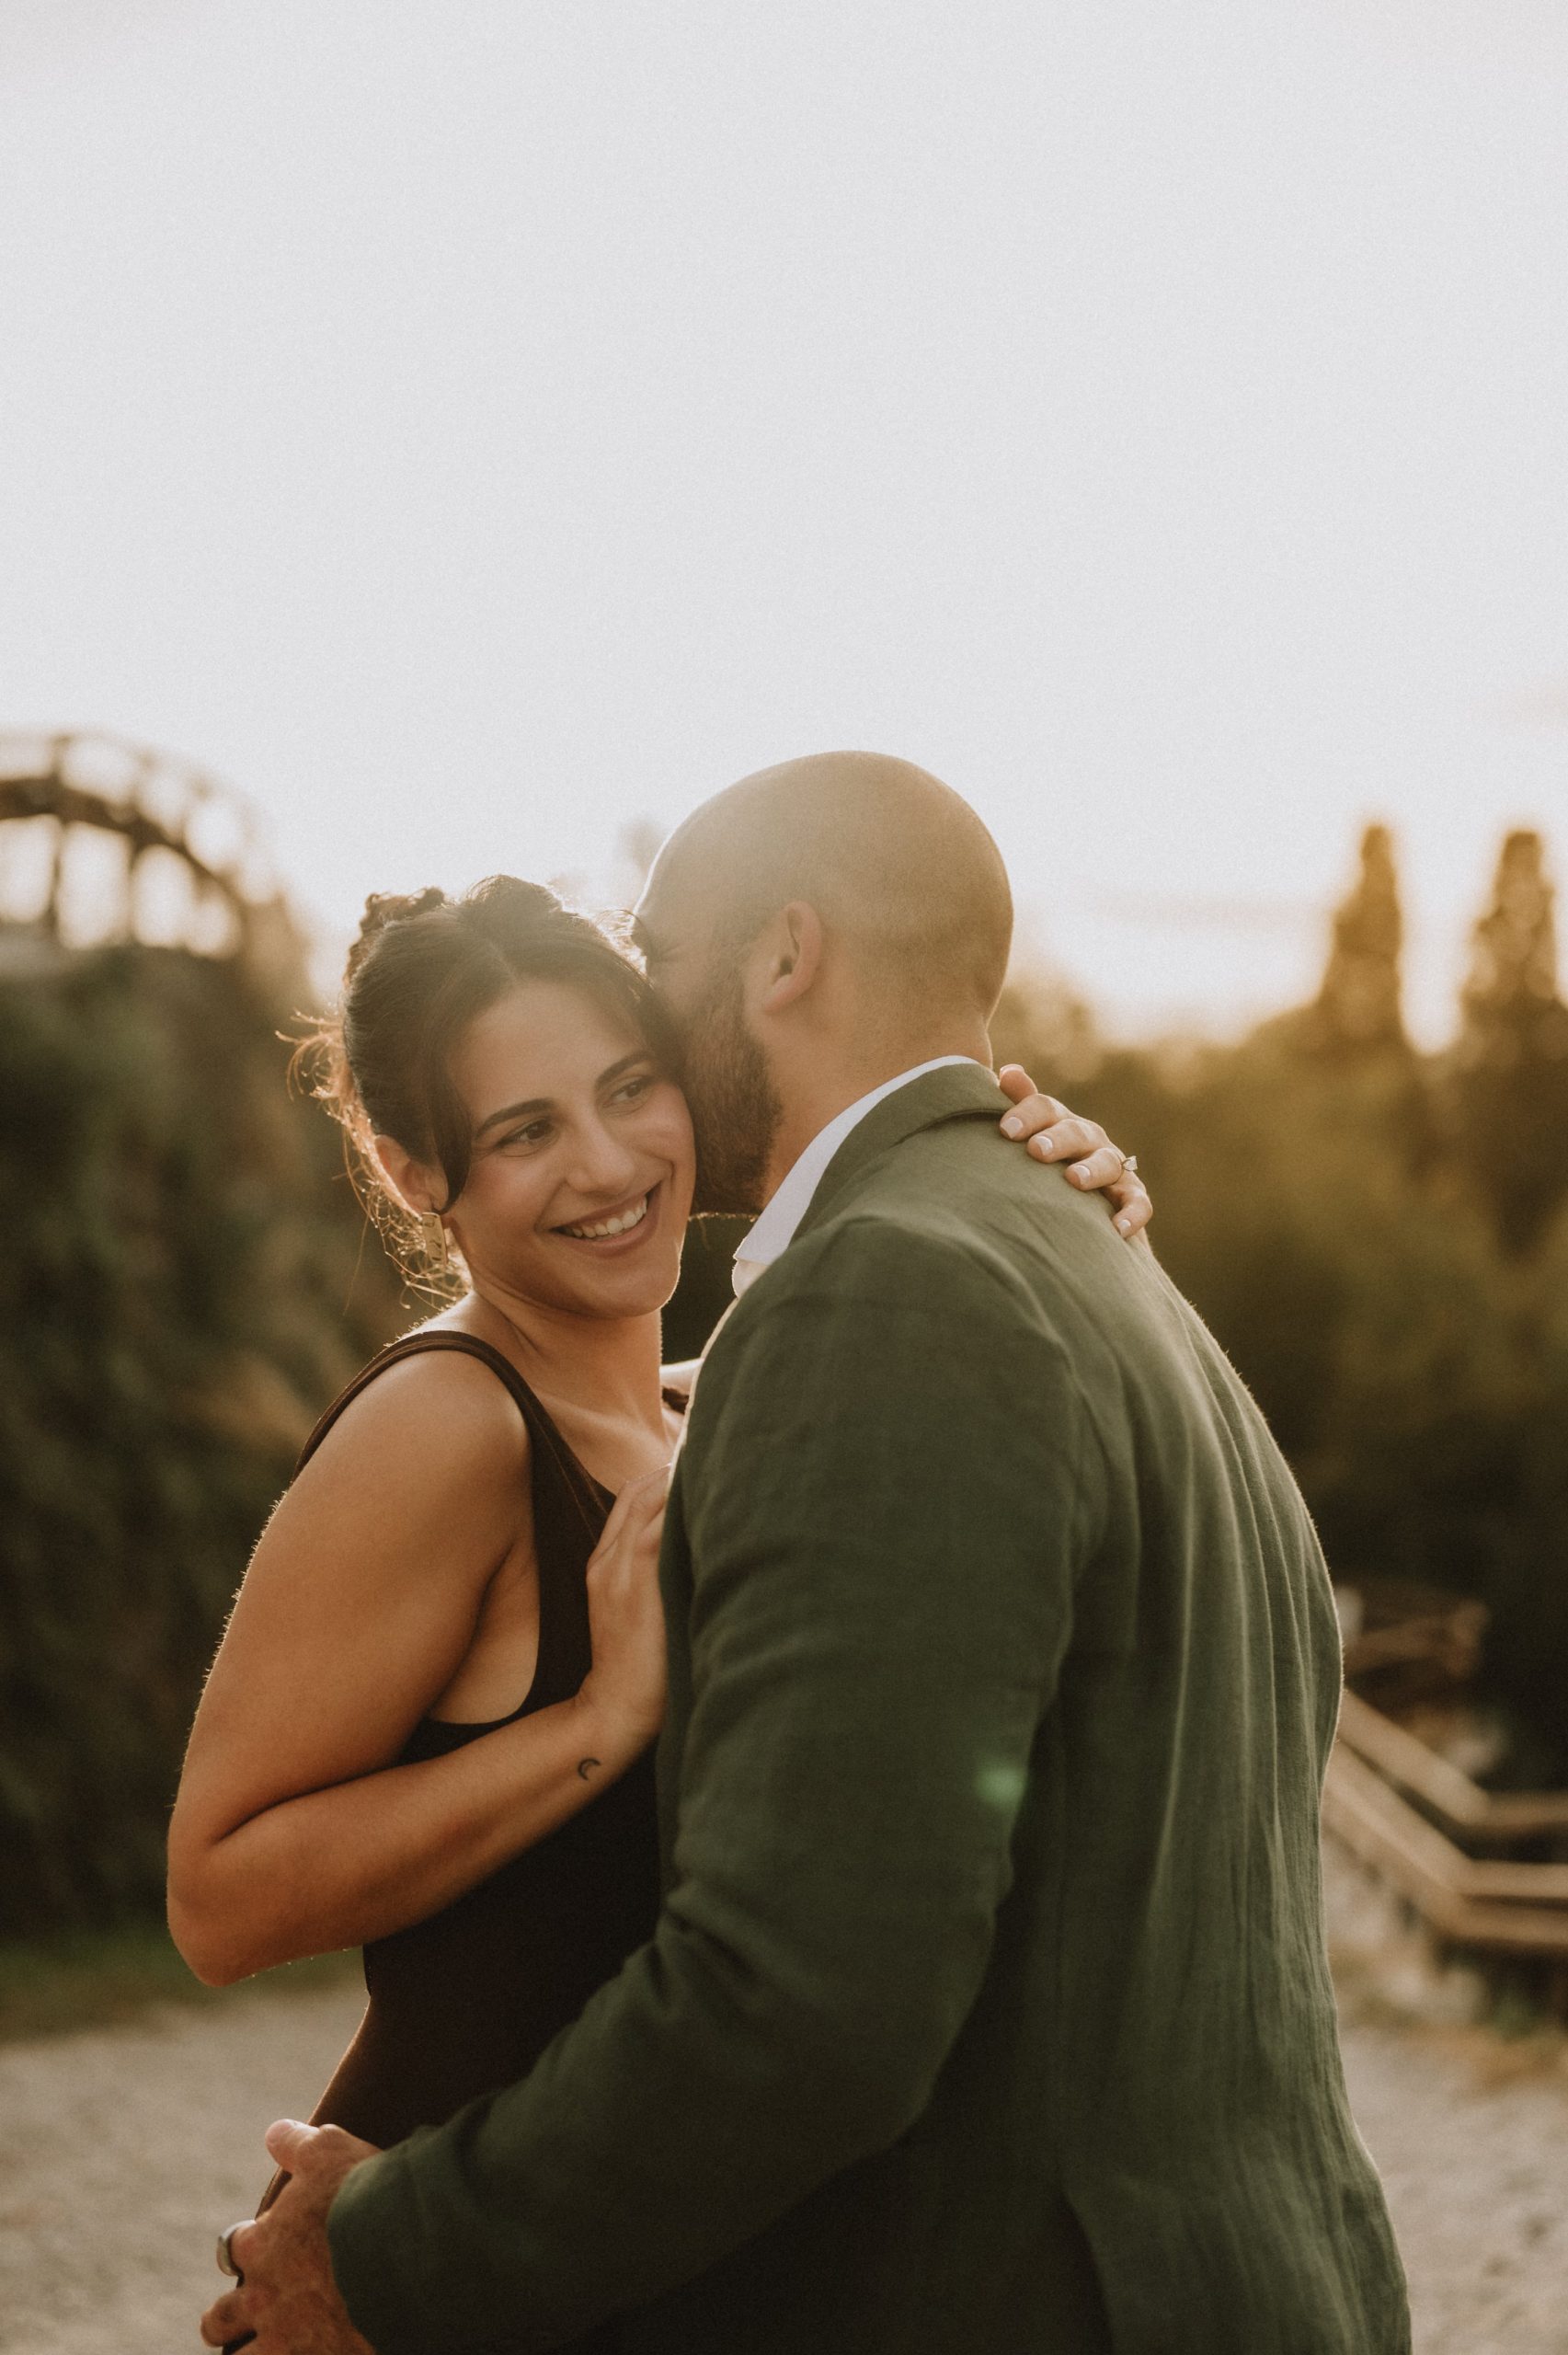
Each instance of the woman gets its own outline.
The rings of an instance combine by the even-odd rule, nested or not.
[[[453,902],[439,892],[372,901],[350,960],[324,1092],[349,1130],[386,1215],[458,1254],[468,1285],[458,1303],[383,1354],[326,1414],[253,1558],[199,1708],[170,1833],[169,1918],[181,1952],[202,1979],[221,1983],[304,1954],[362,1944],[371,2004],[315,2116],[383,2146],[521,2074],[654,1926],[658,1900],[650,1746],[663,1706],[664,1639],[655,1572],[665,1480],[682,1402],[660,1376],[658,1314],[674,1288],[694,1179],[691,1127],[660,1005],[639,971],[600,929],[539,888],[502,877]],[[1073,1160],[1079,1183],[1110,1187],[1127,1233],[1144,1224],[1148,1200],[1093,1126],[1066,1119],[1017,1073],[1010,1131],[1027,1138],[1055,1121],[1040,1156]]]

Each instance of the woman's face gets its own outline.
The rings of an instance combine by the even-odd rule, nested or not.
[[[452,1056],[450,1074],[471,1116],[474,1143],[470,1175],[446,1222],[477,1286],[577,1315],[609,1318],[642,1315],[659,1309],[674,1291],[693,1187],[693,1136],[684,1097],[635,1028],[577,988],[544,981],[521,984],[472,1022]]]

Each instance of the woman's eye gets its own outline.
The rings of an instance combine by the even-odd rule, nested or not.
[[[550,1123],[542,1120],[530,1123],[506,1134],[499,1141],[499,1150],[519,1144],[531,1146],[540,1144],[546,1141],[550,1133]]]
[[[624,1102],[637,1102],[649,1092],[654,1083],[651,1074],[640,1074],[627,1080],[616,1090],[612,1100]]]

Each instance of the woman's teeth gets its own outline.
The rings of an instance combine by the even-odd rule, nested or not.
[[[603,1239],[627,1232],[641,1223],[647,1214],[649,1198],[645,1195],[640,1201],[614,1218],[596,1223],[584,1223],[565,1227],[562,1231],[572,1237],[579,1239]]]

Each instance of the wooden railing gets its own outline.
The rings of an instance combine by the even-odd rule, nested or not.
[[[152,749],[87,730],[43,734],[0,730],[0,924],[31,931],[43,942],[60,944],[69,854],[79,836],[94,833],[118,847],[119,875],[99,877],[92,941],[147,939],[141,884],[147,869],[170,860],[185,885],[188,903],[175,920],[177,944],[210,954],[244,956],[252,965],[282,974],[303,970],[306,944],[260,851],[258,821],[246,804],[196,765]],[[5,855],[23,832],[39,838],[45,857],[25,915],[11,905]],[[167,928],[154,936],[167,944]]]
[[[1419,1802],[1425,1812],[1471,1839],[1497,1846],[1536,1838],[1568,1839],[1568,1792],[1497,1794],[1485,1790],[1456,1765],[1350,1690],[1344,1694],[1338,1740],[1387,1781]]]
[[[1521,1861],[1472,1855],[1453,1833],[1473,1845],[1499,1848],[1529,1843],[1568,1848],[1568,1793],[1493,1794],[1354,1693],[1346,1692],[1324,1792],[1323,1826],[1413,1907],[1436,1936],[1447,1942],[1488,1951],[1568,1963],[1568,1861]]]

